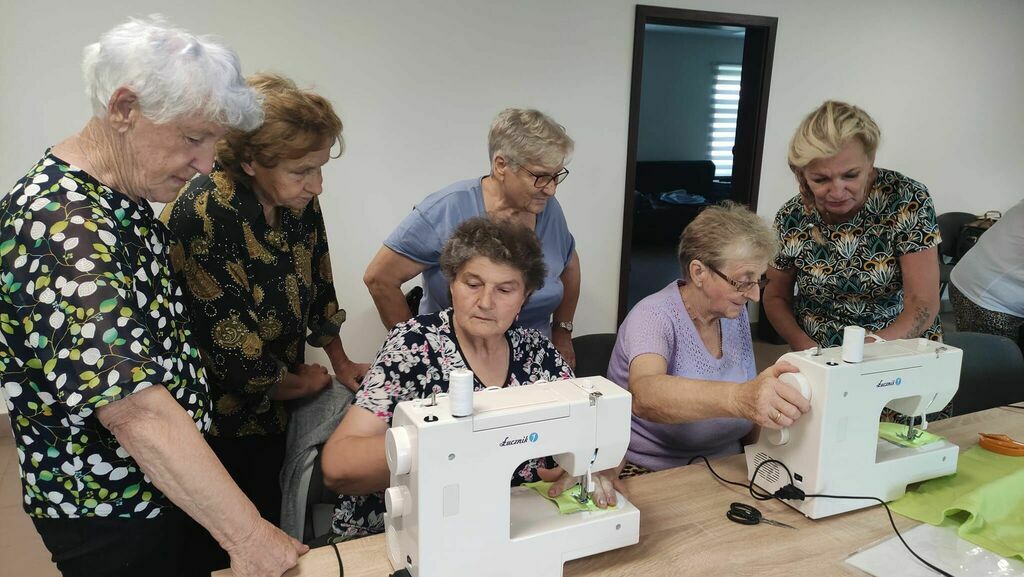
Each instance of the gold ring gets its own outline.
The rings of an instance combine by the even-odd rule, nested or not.
[[[771,417],[772,420],[776,422],[781,418],[781,412],[777,410],[776,409],[774,416]]]

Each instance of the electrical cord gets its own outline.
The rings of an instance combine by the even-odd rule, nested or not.
[[[331,543],[332,547],[336,555],[337,560],[339,568],[339,577],[344,577],[344,571],[340,553],[337,543]]]
[[[803,500],[807,498],[822,498],[872,500],[881,503],[886,511],[891,525],[896,535],[908,551],[918,560],[932,570],[945,577],[952,577],[951,574],[928,562],[915,552],[905,540],[896,525],[891,511],[887,503],[878,497],[819,494],[806,494],[792,483],[792,475],[787,466],[780,461],[773,459],[767,459],[759,463],[755,467],[749,483],[741,483],[725,479],[716,473],[705,456],[699,455],[690,459],[687,464],[691,464],[698,459],[702,459],[714,477],[725,483],[741,487],[747,488],[752,498],[759,501],[765,501],[773,499],[784,500]],[[761,467],[769,463],[776,463],[785,470],[790,482],[772,494],[764,490],[755,491],[754,481]]]

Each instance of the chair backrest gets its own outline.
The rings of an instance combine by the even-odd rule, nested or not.
[[[942,240],[939,247],[939,252],[940,258],[947,257],[950,259],[955,259],[957,254],[957,242],[963,225],[976,219],[976,215],[964,212],[949,212],[937,215],[937,222]]]
[[[323,473],[321,463],[321,456],[323,448],[322,444],[318,445],[309,481],[306,497],[303,537],[303,542],[307,543],[330,532],[330,526],[334,507],[338,496],[325,486],[323,479]]]
[[[606,376],[606,372],[616,339],[616,333],[599,333],[580,336],[573,339],[573,346],[576,357],[576,368],[574,372],[577,377]]]
[[[1024,400],[1024,357],[1015,342],[1005,337],[989,334],[965,332],[951,332],[944,335],[943,341],[964,351],[958,391],[952,402],[952,412],[954,416],[983,410]]]

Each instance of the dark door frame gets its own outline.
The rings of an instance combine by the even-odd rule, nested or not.
[[[746,29],[745,36],[740,100],[738,108],[737,128],[732,185],[732,198],[756,211],[758,196],[773,55],[778,18],[771,17],[636,5],[627,151],[627,165],[625,186],[617,325],[623,321],[627,313],[630,261],[632,249],[634,198],[645,32],[647,24],[706,27],[723,26],[738,26]]]

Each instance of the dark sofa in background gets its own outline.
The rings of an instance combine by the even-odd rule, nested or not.
[[[718,201],[721,194],[714,181],[715,167],[713,162],[706,160],[674,160],[670,161],[639,161],[636,165],[636,188],[634,200],[633,243],[639,245],[675,245],[683,229],[696,215],[703,206]],[[700,195],[706,199],[705,204],[675,204],[661,200],[661,193],[684,190],[691,194]]]

